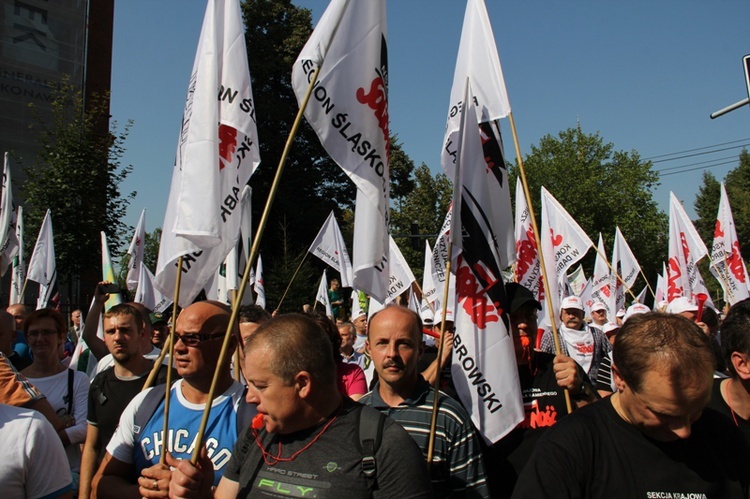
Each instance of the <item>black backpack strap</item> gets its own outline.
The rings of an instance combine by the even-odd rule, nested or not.
[[[257,413],[257,408],[255,404],[250,404],[246,402],[245,396],[247,392],[247,387],[245,387],[243,391],[237,411],[237,436],[241,435],[244,430],[249,427],[253,418]]]
[[[73,412],[74,386],[74,379],[75,373],[72,369],[68,369],[67,398],[66,396],[67,408],[67,414],[72,416]]]
[[[360,408],[358,420],[358,427],[359,443],[362,454],[362,471],[369,489],[374,490],[377,484],[377,466],[375,454],[379,448],[382,438],[383,427],[385,420],[385,415],[370,407],[364,406]]]
[[[134,416],[134,434],[137,435],[141,432],[141,430],[151,418],[166,395],[166,388],[165,384],[155,386],[148,391],[140,405],[136,410]]]

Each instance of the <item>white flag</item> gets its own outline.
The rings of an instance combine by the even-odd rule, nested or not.
[[[471,83],[467,78],[458,145],[454,193],[461,193],[459,198],[454,194],[451,237],[462,250],[455,265],[456,289],[454,352],[451,369],[453,380],[460,399],[478,430],[488,442],[496,442],[524,420],[524,414],[513,341],[507,328],[504,308],[506,300],[501,271],[507,264],[498,245],[502,243],[498,231],[504,229],[504,222],[492,212],[492,199],[502,195],[502,186],[495,180],[494,173],[487,168],[479,130],[476,125]]]
[[[425,241],[425,247],[423,273],[422,288],[422,298],[419,312],[422,320],[429,319],[430,321],[434,319],[434,308],[433,303],[438,291],[433,281],[431,272],[432,266],[432,249],[431,249],[428,241]]]
[[[292,86],[301,105],[315,69],[320,66],[317,83],[305,111],[305,116],[317,134],[327,152],[354,182],[357,188],[353,252],[353,287],[383,300],[388,289],[387,272],[389,209],[389,163],[390,147],[388,101],[388,76],[385,2],[368,0],[332,0],[294,64],[292,75]]]
[[[571,273],[567,275],[568,282],[571,288],[572,294],[580,297],[582,293],[587,281],[582,265],[577,266]]]
[[[325,306],[326,316],[333,317],[333,312],[328,293],[328,284],[326,271],[324,269],[322,278],[320,282],[316,297],[316,301],[324,305]]]
[[[141,214],[129,247],[127,253],[130,257],[126,281],[127,289],[132,290],[137,288],[139,283],[138,279],[141,273],[140,265],[143,260],[145,240],[145,207]]]
[[[432,301],[433,309],[435,314],[442,314],[443,306],[443,302],[446,277],[449,279],[448,286],[448,296],[447,311],[452,314],[455,310],[456,290],[456,277],[454,272],[447,274],[447,261],[450,242],[450,229],[452,222],[452,205],[449,209],[434,246],[430,263],[430,272],[436,291],[433,295]],[[452,258],[454,268],[457,260],[457,248],[454,248]]]
[[[27,278],[39,284],[39,295],[37,303],[37,309],[46,307],[56,280],[56,271],[55,252],[50,209],[48,209],[42,222],[37,240],[29,262]]]
[[[341,277],[341,287],[352,287],[353,274],[351,262],[340,230],[333,211],[332,211],[324,223],[308,251],[339,272]]]
[[[698,261],[709,253],[707,249],[674,193],[670,192],[669,248],[667,287],[668,294],[667,298],[670,302],[679,296],[684,296],[692,300],[695,293],[700,292],[700,278],[697,265]]]
[[[524,193],[520,178],[518,178],[516,188],[516,209],[515,230],[516,252],[515,281],[533,292],[540,303],[544,301],[541,270],[536,239],[534,235],[530,212]]]
[[[154,277],[150,270],[146,267],[145,263],[141,262],[139,270],[138,284],[133,301],[142,304],[155,312],[164,312],[172,303],[172,299],[162,294],[158,289],[154,287],[153,282]]]
[[[412,286],[410,284],[416,280],[414,275],[395,241],[391,237],[389,243],[389,285],[385,301],[382,302],[387,305]]]
[[[413,288],[410,288],[409,292],[408,303],[408,308],[414,312],[420,315],[420,305],[415,292]]]
[[[4,163],[2,185],[2,193],[0,196],[0,276],[4,275],[8,267],[12,264],[13,260],[19,253],[19,244],[15,230],[17,222],[15,207],[13,202],[11,176],[11,170],[8,158],[8,153],[6,152],[4,158]]]
[[[13,261],[10,296],[10,304],[23,303],[23,298],[21,295],[26,274],[26,270],[23,249],[24,236],[23,219],[23,211],[22,206],[18,206],[17,211],[17,220],[15,229],[16,237],[18,242],[19,250]]]
[[[265,309],[266,305],[266,299],[264,283],[263,271],[261,255],[259,254],[257,258],[256,272],[255,276],[254,289],[257,295],[255,304]]]
[[[368,314],[367,321],[369,322],[374,314],[381,310],[385,308],[385,305],[377,300],[371,296],[368,302]]]
[[[667,274],[666,265],[663,261],[662,268],[662,273],[657,275],[657,283],[655,291],[654,305],[653,309],[658,310],[662,305],[667,303],[667,280],[666,278]]]
[[[102,280],[114,283],[118,282],[116,280],[109,250],[105,233],[106,232],[100,231],[101,240],[102,262]],[[109,298],[105,304],[105,310],[109,310],[113,306],[122,303],[122,295],[118,292],[116,293],[110,293]]]
[[[541,205],[542,214],[541,243],[545,263],[547,279],[550,287],[549,293],[552,303],[551,317],[557,320],[559,312],[560,297],[558,285],[561,277],[567,273],[567,269],[579,261],[593,244],[591,240],[577,223],[550,193],[542,186]]]
[[[178,257],[183,256],[179,305],[184,307],[191,303],[208,281],[237,241],[240,231],[240,193],[260,161],[255,120],[255,107],[253,102],[242,16],[238,0],[209,0],[189,85],[161,241],[155,283],[165,294],[173,297]]]
[[[483,176],[483,181],[492,183],[493,196],[486,200],[482,211],[493,220],[497,251],[503,268],[509,267],[515,261],[516,253],[509,183],[498,120],[508,115],[510,108],[499,58],[491,25],[483,0],[469,0],[466,7],[459,49],[455,68],[441,158],[442,167],[449,179],[455,178],[455,170],[458,151],[461,111],[464,105],[464,89],[468,78],[471,82],[471,90],[475,100],[474,114],[467,119],[478,124],[481,138],[481,147],[489,175]],[[453,208],[456,214],[464,209],[461,205]],[[463,203],[470,202],[470,198],[463,198]]]
[[[606,310],[607,316],[610,320],[614,318],[617,310],[614,305],[614,301],[612,298],[611,275],[609,267],[606,261],[606,253],[601,233],[599,233],[598,248],[591,284],[591,297],[592,303],[597,302],[603,303]]]
[[[648,286],[644,286],[644,287],[641,292],[637,295],[636,296],[634,304],[635,303],[645,304],[645,302],[647,295],[648,290]]]
[[[615,244],[618,248],[619,257],[619,261],[617,262],[613,262],[613,266],[618,263],[621,269],[620,276],[628,287],[632,287],[641,271],[641,268],[627,242],[618,227],[616,227]]]
[[[616,231],[613,248],[612,267],[618,275],[613,275],[613,281],[615,288],[615,307],[617,311],[625,307],[625,293],[632,287],[636,280],[641,269],[627,242],[617,226]]]
[[[720,201],[715,228],[712,248],[710,269],[723,288],[726,301],[731,305],[749,297],[748,286],[748,276],[746,267],[741,255],[739,242],[737,238],[736,229],[724,183],[722,181]]]

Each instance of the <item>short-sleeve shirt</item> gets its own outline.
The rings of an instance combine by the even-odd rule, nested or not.
[[[3,450],[2,466],[0,465],[0,486],[4,496],[10,498],[26,497],[32,499],[58,496],[72,489],[72,479],[68,461],[60,439],[50,423],[36,411],[0,404],[0,446]]]
[[[13,367],[4,355],[0,352],[0,403],[20,407],[27,407],[41,399],[45,398],[32,384]]]
[[[377,488],[371,492],[362,471],[362,453],[359,449],[358,432],[359,410],[372,410],[345,398],[343,405],[335,420],[328,419],[313,427],[287,435],[270,434],[261,428],[257,438],[249,428],[242,434],[224,474],[225,478],[239,484],[238,498],[255,497],[306,497],[346,499],[383,498],[403,499],[432,497],[427,469],[421,452],[412,438],[398,424],[387,418],[384,424],[381,443],[375,455],[377,471]],[[284,460],[274,460],[279,453]],[[299,451],[294,459],[288,459]],[[267,453],[264,460],[262,449]]]
[[[162,437],[164,416],[164,399],[144,426],[136,429],[135,416],[146,395],[152,390],[164,389],[164,384],[139,393],[127,406],[120,420],[119,425],[107,447],[107,452],[120,461],[129,464],[133,464],[138,475],[146,468],[158,463],[165,447]],[[240,403],[245,403],[243,395],[245,387],[235,380],[228,389],[213,400],[204,440],[208,454],[214,466],[215,485],[217,485],[232,454],[232,450],[238,438],[237,425],[237,411]],[[178,380],[171,389],[170,404],[168,450],[174,458],[183,459],[192,457],[193,444],[198,432],[205,405],[190,403],[182,394],[181,386],[184,380]]]
[[[708,408],[693,425],[689,438],[668,442],[655,441],[618,415],[609,398],[586,406],[563,419],[541,438],[531,459],[521,474],[513,494],[513,498],[548,497],[586,497],[661,498],[672,497],[719,498],[726,499],[747,498],[750,463],[750,450],[738,430],[722,415]]]
[[[98,443],[101,458],[119,422],[120,417],[131,400],[140,393],[149,374],[150,370],[140,376],[129,378],[121,378],[116,375],[113,366],[99,373],[93,380],[89,392],[87,422],[99,429],[99,439]],[[154,385],[163,385],[166,381],[167,369],[163,364],[158,373]],[[173,371],[173,379],[178,379]]]

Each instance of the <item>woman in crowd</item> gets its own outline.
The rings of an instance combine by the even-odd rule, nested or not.
[[[21,372],[46,398],[59,417],[65,422],[65,428],[57,432],[64,446],[73,476],[73,489],[77,492],[81,457],[80,446],[85,440],[87,425],[86,421],[88,404],[89,379],[84,373],[68,369],[60,361],[59,351],[66,339],[66,331],[62,316],[53,309],[39,309],[29,315],[24,324],[24,334],[33,355],[33,363]]]

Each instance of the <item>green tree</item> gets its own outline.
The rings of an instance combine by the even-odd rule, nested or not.
[[[738,166],[728,173],[725,180],[725,186],[727,191],[727,195],[732,209],[738,237],[741,247],[741,252],[744,260],[750,260],[750,154],[744,149],[740,154]]]
[[[555,197],[595,242],[600,231],[607,247],[611,248],[614,239],[615,229],[618,225],[653,286],[667,252],[667,215],[659,210],[653,198],[653,190],[658,184],[658,173],[653,171],[651,162],[642,161],[637,151],[614,151],[613,143],[605,143],[598,132],[592,135],[584,133],[579,126],[559,132],[557,137],[546,135],[540,139],[539,145],[532,145],[530,153],[523,160],[537,222],[540,227],[540,194],[542,185]],[[584,267],[589,275],[593,268],[595,252],[591,250],[584,261]],[[518,163],[510,168],[511,186],[515,191]]]
[[[253,220],[256,227],[266,204],[279,161],[298,110],[298,104],[291,85],[291,71],[296,58],[312,32],[312,15],[310,10],[294,6],[290,0],[255,0],[243,2],[242,6],[245,22],[250,74],[251,74],[262,163],[249,182],[253,190]],[[355,187],[338,165],[330,159],[312,128],[303,118],[290,151],[274,202],[271,208],[260,248],[264,261],[268,309],[272,308],[281,296],[274,295],[280,287],[282,293],[288,282],[275,282],[291,276],[288,268],[309,246],[331,210],[338,212],[354,206]],[[312,286],[313,292],[317,284],[297,276],[295,286]],[[295,304],[296,294],[286,298],[283,307]],[[313,268],[318,264],[310,262]]]
[[[444,174],[438,173],[434,177],[426,164],[422,163],[414,172],[414,189],[404,200],[399,208],[392,210],[391,217],[391,232],[398,235],[411,234],[411,225],[415,223],[420,234],[437,235],[442,225],[452,197],[452,184]],[[412,238],[402,236],[394,238],[418,280],[421,281],[424,261],[424,239],[419,239],[418,244],[419,250],[412,246]],[[430,243],[434,242],[435,237],[429,237]]]
[[[698,217],[694,223],[697,230],[702,240],[710,247],[713,240],[716,219],[720,198],[720,183],[711,172],[703,172],[703,183],[699,188],[694,205],[695,210]]]
[[[738,160],[738,165],[727,173],[724,182],[733,216],[738,239],[740,243],[742,257],[746,262],[750,257],[750,229],[750,177],[750,154],[744,149],[740,154]],[[698,217],[694,223],[701,237],[710,249],[713,241],[714,231],[720,198],[720,182],[711,172],[703,172],[703,182],[696,196],[694,207]],[[699,263],[701,273],[711,294],[715,301],[724,295],[720,283],[709,271],[707,258]]]
[[[738,165],[727,173],[724,182],[732,212],[744,260],[750,260],[750,243],[745,243],[750,240],[750,154],[744,149],[740,154],[738,160]],[[720,199],[720,183],[711,172],[704,172],[703,177],[703,183],[699,189],[694,205],[698,218],[695,223],[701,237],[708,246],[712,243],[716,218]]]
[[[133,168],[120,164],[131,123],[127,123],[122,131],[114,121],[106,130],[109,119],[109,96],[95,95],[84,101],[82,91],[65,79],[52,94],[52,119],[46,120],[39,119],[31,127],[41,148],[35,163],[23,165],[27,178],[22,187],[25,199],[25,220],[27,233],[35,235],[47,209],[51,209],[59,284],[68,286],[68,294],[73,298],[74,283],[83,275],[87,280],[100,278],[101,271],[97,255],[101,254],[100,231],[106,232],[111,254],[118,255],[130,229],[123,221],[128,206],[136,192],[122,193],[119,186]],[[27,237],[27,255],[36,239]]]

